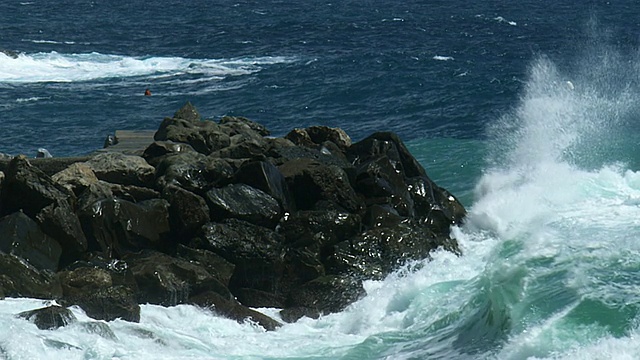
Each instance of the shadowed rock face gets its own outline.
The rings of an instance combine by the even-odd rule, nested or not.
[[[362,280],[382,278],[409,260],[428,259],[431,251],[440,248],[460,254],[456,241],[449,236],[450,227],[462,222],[467,212],[454,196],[431,181],[426,172],[394,133],[378,132],[354,144],[344,130],[319,126],[293,130],[284,138],[272,138],[264,126],[242,117],[225,117],[220,121],[203,120],[195,107],[189,103],[161,123],[152,144],[138,152],[142,157],[105,151],[79,160],[51,178],[37,167],[56,168],[63,163],[53,158],[31,163],[24,157],[13,158],[5,167],[5,177],[0,186],[0,291],[6,295],[59,299],[63,305],[78,305],[94,318],[108,320],[117,318],[139,321],[139,302],[170,306],[183,303],[196,304],[238,321],[249,319],[272,331],[281,324],[247,307],[281,307],[284,321],[295,321],[302,316],[316,317],[341,310],[364,295]],[[56,161],[56,166],[47,165],[46,161]]]

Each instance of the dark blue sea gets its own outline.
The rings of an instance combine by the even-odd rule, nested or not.
[[[378,130],[397,132],[434,180],[460,198],[470,213],[464,226],[450,229],[465,253],[460,258],[445,252],[435,253],[432,261],[402,269],[383,280],[366,283],[367,296],[342,312],[315,320],[305,318],[269,333],[252,324],[239,324],[186,304],[170,308],[144,304],[140,324],[110,321],[116,338],[102,336],[76,326],[46,332],[12,315],[43,301],[28,299],[0,299],[0,357],[19,359],[640,359],[640,51],[640,3],[631,0],[407,1],[373,0],[303,1],[162,1],[4,0],[0,8],[0,153],[34,155],[42,147],[55,156],[83,155],[102,147],[106,137],[117,130],[154,129],[189,100],[205,118],[216,120],[225,115],[243,116],[266,125],[276,137],[294,128],[321,125],[344,128],[355,142]],[[277,309],[259,309],[276,317]],[[80,309],[73,309],[79,318],[86,317]]]

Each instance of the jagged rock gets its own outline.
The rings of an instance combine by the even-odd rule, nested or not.
[[[295,210],[295,204],[284,177],[277,167],[270,163],[262,161],[249,162],[242,165],[235,174],[233,179],[234,183],[241,183],[246,184],[263,191],[277,200],[280,205],[285,212],[290,212]]]
[[[210,220],[210,210],[205,201],[201,196],[175,185],[169,185],[164,188],[162,197],[169,202],[169,219],[172,231],[175,233],[176,237],[184,242],[186,242],[196,235],[203,225]]]
[[[269,136],[270,132],[267,128],[260,124],[243,117],[227,116],[221,117],[220,124],[233,130],[229,135],[234,135],[240,133],[245,133],[249,130],[253,131],[262,136]]]
[[[308,314],[316,314],[320,315],[343,311],[347,306],[365,295],[365,291],[361,282],[350,277],[334,276],[324,276],[308,282],[296,289],[291,291],[287,300],[287,307],[296,308],[306,308]]]
[[[142,157],[151,165],[155,167],[162,161],[165,157],[182,153],[187,152],[196,152],[190,145],[183,143],[178,143],[171,141],[155,141],[146,148],[143,153]]]
[[[248,320],[258,324],[269,331],[275,330],[281,326],[279,322],[261,313],[243,306],[232,299],[225,298],[214,292],[206,292],[190,298],[190,303],[204,308],[208,308],[217,314],[237,321],[243,323]]]
[[[148,200],[156,199],[160,197],[160,193],[157,191],[146,187],[142,187],[133,185],[125,185],[115,184],[104,182],[103,183],[108,186],[113,196],[121,199],[136,203]]]
[[[361,228],[361,219],[359,215],[346,212],[333,211],[312,211],[308,210],[293,213],[282,219],[277,229],[280,234],[284,235],[287,245],[292,248],[309,247],[313,247],[320,251],[324,249],[354,236],[360,232]]]
[[[52,176],[52,180],[70,190],[77,196],[78,196],[87,188],[91,185],[96,183],[99,181],[92,169],[87,163],[81,162],[74,163],[65,169],[53,175]]]
[[[451,225],[460,224],[466,215],[466,210],[456,198],[446,190],[438,186],[427,177],[418,176],[408,179],[409,191],[414,201],[416,212],[416,217],[429,226],[435,231],[440,234],[448,234]]]
[[[228,287],[232,276],[236,266],[226,260],[221,256],[209,250],[193,248],[179,244],[177,248],[177,256],[188,261],[203,267],[213,276],[223,284],[223,285]]]
[[[207,291],[213,291],[225,298],[232,299],[233,296],[228,289],[202,266],[158,252],[146,252],[139,254],[129,254],[126,259],[133,264],[131,268],[139,288],[138,301],[142,303],[159,304],[165,306],[173,306],[179,304],[186,303],[190,296]]]
[[[98,179],[112,183],[124,185],[130,185],[151,187],[155,179],[155,168],[147,163],[142,157],[133,155],[127,155],[116,152],[104,152],[96,155],[87,162],[95,174]]]
[[[427,259],[430,252],[440,247],[452,252],[459,254],[460,252],[456,241],[444,235],[435,233],[425,225],[409,221],[404,221],[391,227],[381,227],[370,229],[347,241],[336,245],[333,254],[329,255],[325,264],[329,273],[336,274],[351,274],[366,278],[379,278],[395,270],[408,261]]]
[[[125,200],[112,198],[97,201],[91,206],[84,209],[80,215],[85,231],[93,243],[94,247],[110,257],[119,257],[128,252],[151,248],[165,250],[169,249],[173,246],[167,238],[170,230],[168,209],[169,205],[167,201],[162,199],[149,200],[134,204]]]
[[[44,270],[38,270],[24,260],[14,255],[0,253],[0,289],[4,290],[4,295],[10,297],[28,297],[44,299],[56,299],[61,297],[62,291],[58,280],[51,272]]]
[[[300,318],[305,317],[316,319],[321,316],[317,310],[305,307],[289,307],[281,310],[279,314],[282,320],[288,323],[293,323],[299,320]]]
[[[156,184],[158,188],[162,189],[171,184],[176,185],[202,196],[213,186],[222,186],[228,184],[233,176],[235,170],[226,160],[213,158],[197,153],[186,152],[164,158],[157,167],[157,179]]]
[[[37,223],[20,211],[19,211],[0,219],[0,251],[18,256],[26,260],[37,269],[42,270],[57,271],[60,257],[62,250],[59,243],[54,239],[43,233]]]
[[[265,192],[244,184],[231,184],[221,188],[213,188],[206,193],[206,200],[211,213],[211,219],[215,221],[220,221],[227,218],[234,218],[247,221],[254,224],[273,228],[280,218],[282,212],[280,206],[276,200]]]
[[[232,142],[228,146],[211,153],[211,156],[215,157],[233,159],[246,159],[250,161],[261,161],[266,159],[266,153],[269,147],[269,143],[263,138],[249,137],[241,135],[236,135]]]
[[[76,198],[72,192],[57,184],[47,175],[38,169],[31,166],[27,159],[23,157],[15,157],[9,164],[6,174],[6,178],[2,185],[1,201],[3,214],[9,214],[21,210],[27,215],[39,223],[43,232],[51,236],[59,242],[63,249],[61,263],[68,263],[79,257],[87,248],[87,243],[74,208]]]
[[[41,330],[47,330],[59,328],[76,322],[77,319],[70,310],[60,306],[54,305],[27,311],[19,313],[17,316],[32,322]]]
[[[109,321],[119,318],[133,322],[140,322],[140,308],[136,300],[136,294],[134,289],[123,285],[114,285],[110,272],[103,269],[92,267],[80,267],[70,271],[63,271],[58,274],[63,291],[63,298],[61,302],[67,306],[74,305],[80,306],[88,316],[94,319]]]
[[[326,165],[314,160],[303,158],[299,158],[284,163],[279,168],[286,179],[289,187],[294,196],[296,207],[300,210],[308,210],[317,209],[317,202],[324,200],[333,205],[337,209],[344,209],[349,212],[358,213],[362,211],[364,206],[362,202],[350,184],[348,176],[344,170],[336,166]]]
[[[165,118],[154,136],[154,140],[159,141],[168,140],[176,142],[189,144],[195,150],[204,154],[209,154],[214,151],[221,149],[230,145],[230,141],[229,136],[219,127],[221,126],[209,120],[201,121],[200,116],[191,104],[188,103],[176,113],[173,118]]]
[[[392,160],[385,155],[381,155],[367,159],[358,159],[356,170],[355,190],[366,198],[367,205],[379,204],[388,204],[401,216],[410,218],[415,216],[414,203],[408,189],[408,186],[403,175],[403,169],[397,161]]]
[[[351,146],[352,144],[351,138],[341,128],[332,128],[324,126],[312,126],[305,129],[294,129],[284,137],[298,145],[310,147],[319,146],[328,141],[329,141],[336,145],[339,149],[344,150]]]
[[[244,288],[239,288],[234,290],[234,294],[236,298],[242,305],[255,308],[266,307],[283,308],[285,305],[285,299],[283,295],[254,289]]]
[[[187,102],[184,106],[174,113],[173,119],[182,119],[187,121],[196,123],[201,120],[201,116],[194,105],[189,102]]]
[[[284,239],[272,230],[235,219],[228,219],[220,223],[208,223],[203,228],[203,246],[216,253],[235,265],[235,270],[230,283],[230,289],[241,288],[251,288],[275,293],[280,289],[278,285],[282,275],[284,251],[282,244]]]

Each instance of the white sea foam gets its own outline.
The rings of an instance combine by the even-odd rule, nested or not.
[[[210,79],[217,77],[240,76],[254,73],[261,70],[262,66],[295,61],[291,58],[281,57],[259,57],[224,59],[192,59],[176,57],[134,57],[96,53],[72,54],[62,54],[55,52],[49,53],[21,54],[15,59],[0,53],[0,83],[74,82],[108,78],[122,78],[142,76],[177,76],[183,74],[197,75]]]
[[[436,55],[431,59],[441,61],[447,61],[454,60],[454,58],[450,56],[446,56]]]

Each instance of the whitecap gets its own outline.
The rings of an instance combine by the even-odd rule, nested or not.
[[[436,55],[431,59],[441,61],[447,61],[454,60],[454,58],[450,56],[444,56]]]

